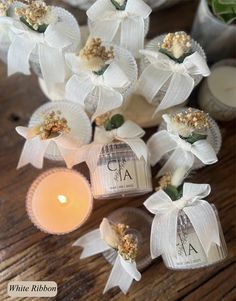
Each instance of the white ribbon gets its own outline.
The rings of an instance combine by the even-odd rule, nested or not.
[[[97,104],[96,109],[92,117],[92,120],[101,115],[105,113],[121,106],[123,102],[123,96],[118,90],[125,87],[131,83],[126,75],[115,61],[111,62],[105,71],[102,75],[96,75],[91,71],[86,69],[83,62],[81,61],[79,57],[74,54],[66,54],[66,60],[74,74],[68,81],[65,88],[65,96],[67,100],[73,101],[79,103],[85,108],[85,101],[89,94],[93,93],[92,97],[96,98]]]
[[[41,33],[35,32],[19,21],[15,20],[14,24],[11,28],[11,35],[10,33],[11,43],[8,53],[8,74],[9,76],[17,72],[23,73],[27,75],[30,74],[30,66],[29,62],[31,54],[36,55],[38,58],[43,78],[48,86],[51,83],[60,83],[64,82],[65,76],[65,65],[63,51],[65,48],[73,44],[80,37],[75,37],[70,26],[66,22],[58,20],[55,24],[49,24],[45,32]],[[52,8],[52,14],[53,12],[53,6]]]
[[[22,167],[29,163],[30,163],[35,167],[41,169],[43,166],[43,161],[45,153],[47,149],[51,143],[55,143],[68,168],[70,168],[75,164],[74,159],[75,161],[74,155],[77,150],[81,145],[81,141],[77,138],[73,137],[68,134],[61,134],[57,137],[43,140],[41,140],[39,136],[34,134],[32,128],[23,127],[19,126],[15,129],[20,135],[26,139],[18,164],[17,169]]]
[[[142,49],[144,44],[144,38],[145,34],[144,29],[144,22],[148,17],[152,10],[144,1],[140,0],[128,0],[126,4],[125,11],[117,10],[110,0],[98,0],[87,10],[87,15],[90,20],[96,23],[91,27],[91,32],[93,36],[102,38],[104,40],[108,41],[112,41],[115,37],[118,31],[120,30],[120,42],[119,44],[125,48],[129,49],[132,54],[136,57],[139,55],[139,49]]]
[[[183,188],[183,195],[178,201],[172,201],[168,195],[163,190],[159,190],[148,198],[144,203],[146,208],[155,215],[152,225],[151,234],[151,254],[152,258],[156,258],[160,254],[171,254],[176,257],[177,222],[180,211],[183,210],[189,219],[204,250],[207,255],[212,244],[214,243],[220,246],[219,230],[216,215],[211,205],[206,201],[201,199],[210,194],[210,185],[206,184],[200,184],[184,183]]]
[[[9,34],[9,30],[13,23],[13,19],[9,17],[5,16],[0,16],[0,42],[1,44],[8,43],[10,44]],[[0,48],[1,50],[1,46],[0,44]]]
[[[74,242],[73,246],[79,246],[83,248],[83,251],[80,258],[82,259],[98,254],[102,253],[109,250],[113,250],[115,253],[115,249],[110,245],[108,243],[116,244],[114,235],[113,231],[109,225],[107,219],[104,218],[101,224],[99,229],[94,230],[86,234]],[[136,263],[124,259],[118,252],[111,272],[105,287],[103,293],[116,286],[120,288],[125,295],[132,284],[133,278],[138,282],[141,278],[141,274],[137,271]]]
[[[174,128],[171,124],[170,117],[164,113],[163,118],[167,124],[167,130],[162,130],[156,133],[148,140],[147,144],[150,154],[150,162],[153,167],[157,162],[159,162],[164,155],[172,151],[173,151],[170,157],[158,173],[157,175],[158,177],[166,173],[167,171],[170,172],[174,171],[179,166],[186,167],[186,170],[190,169],[194,162],[194,158],[196,157],[202,162],[207,165],[213,164],[218,161],[216,154],[213,148],[209,142],[205,139],[203,140],[199,140],[192,144],[182,139]]]
[[[141,75],[137,84],[137,92],[145,97],[148,102],[152,103],[155,97],[165,84],[169,85],[162,100],[161,101],[154,114],[155,114],[159,111],[166,109],[184,102],[190,95],[194,87],[194,82],[193,75],[209,76],[210,71],[204,58],[197,52],[195,52],[184,59],[183,63],[177,63],[166,55],[159,52],[155,52],[150,50],[141,50],[140,52],[148,59],[150,63],[144,70]]]

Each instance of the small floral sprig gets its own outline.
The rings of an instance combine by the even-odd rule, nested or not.
[[[107,130],[105,131],[110,131],[118,128],[124,124],[125,120],[123,116],[124,115],[119,114],[111,115],[111,112],[108,112],[96,118],[95,122],[97,126],[105,126],[103,127]]]
[[[209,127],[209,123],[208,114],[202,111],[198,110],[192,110],[192,108],[188,108],[187,110],[179,113],[178,114],[170,115],[172,124],[177,131],[180,137],[188,142],[192,144],[197,141],[199,140],[206,139],[207,137],[207,131]]]
[[[163,42],[158,44],[159,52],[160,52],[166,55],[175,61],[179,63],[182,63],[186,56],[191,55],[192,53],[192,48],[191,37],[184,32],[177,32],[173,33],[168,33],[165,37],[163,41]]]
[[[236,1],[234,0],[207,0],[209,8],[216,17],[222,21],[227,24],[235,24],[236,18]]]
[[[47,6],[45,2],[42,0],[24,0],[24,1],[27,5],[24,7],[19,7],[15,9],[15,12],[17,16],[19,16],[21,21],[31,29],[40,33],[44,33],[47,28],[47,27],[51,22],[51,15],[50,17],[51,8]]]
[[[96,74],[98,75],[102,75],[105,71],[108,66],[108,61],[114,58],[114,51],[112,46],[108,49],[106,49],[106,47],[102,45],[102,40],[99,38],[91,38],[93,39],[89,39],[83,49],[79,52],[79,56],[84,62],[87,68],[92,71]]]
[[[171,201],[175,201],[181,198],[183,194],[183,182],[187,175],[187,173],[185,169],[183,168],[178,168],[172,173],[174,174],[168,173],[167,173],[159,179],[159,185],[156,189],[156,191],[160,190],[161,189],[173,200]]]
[[[32,133],[39,136],[41,140],[44,140],[57,137],[58,136],[63,133],[69,133],[71,129],[69,128],[67,120],[63,117],[61,117],[61,112],[59,111],[56,112],[54,111],[51,112],[43,116],[43,121],[32,129]]]
[[[114,5],[117,10],[125,10],[127,2],[127,0],[110,0],[113,5]]]
[[[0,3],[0,16],[7,16],[7,12],[10,6],[13,2],[13,0],[1,0]]]

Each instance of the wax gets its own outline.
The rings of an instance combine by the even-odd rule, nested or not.
[[[33,223],[40,229],[46,232],[54,234],[62,234],[70,232],[76,229],[86,221],[92,209],[93,202],[89,184],[85,178],[79,173],[73,170],[69,170],[64,168],[56,168],[48,171],[39,176],[33,183],[30,188],[27,197],[27,211]]]

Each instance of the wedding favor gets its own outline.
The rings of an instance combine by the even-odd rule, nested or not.
[[[30,74],[30,65],[36,74],[44,79],[47,85],[64,82],[65,78],[65,70],[64,53],[68,51],[75,51],[79,45],[80,41],[80,33],[78,24],[75,18],[68,12],[61,7],[47,6],[45,2],[41,0],[34,1],[30,0],[25,0],[26,4],[16,1],[11,6],[11,10],[10,15],[14,21],[11,27],[11,44],[8,53],[8,75],[20,72],[26,74]]]
[[[99,37],[106,41],[112,42],[129,50],[135,57],[139,57],[139,50],[144,47],[144,39],[148,31],[149,25],[149,16],[152,10],[143,0],[98,0],[87,10],[88,24],[90,28],[91,35],[95,37]]]
[[[122,115],[118,114],[113,115],[107,114],[96,119],[98,125],[95,129],[94,140],[91,144],[80,149],[78,156],[79,158],[77,163],[80,163],[82,157],[86,161],[89,167],[92,190],[94,197],[100,199],[139,195],[152,191],[152,187],[150,167],[146,143],[140,138],[144,135],[144,131],[136,124],[128,120],[125,121]]]
[[[0,60],[1,60],[5,63],[7,63],[7,53],[11,42],[10,40],[9,33],[10,25],[11,27],[13,21],[12,18],[9,17],[10,7],[13,1],[11,0],[2,0],[0,3]]]
[[[92,114],[92,120],[105,113],[121,106],[124,100],[132,91],[135,82],[137,78],[137,66],[134,58],[128,51],[117,46],[112,46],[102,42],[102,40],[98,38],[92,38],[87,41],[85,46],[78,54],[74,53],[66,54],[66,61],[73,74],[66,84],[66,99],[79,103],[84,107],[86,111],[91,117]]]
[[[218,120],[227,121],[236,118],[236,60],[234,59],[225,59],[214,64],[211,69],[211,75],[206,79],[204,81],[200,88],[198,96],[198,101],[199,105],[203,110],[207,112],[213,117]]]
[[[164,122],[161,123],[157,133],[152,136],[147,143],[150,153],[151,165],[154,165],[162,159],[166,162],[158,173],[158,176],[165,174],[166,171],[174,171],[177,167],[182,166],[188,169],[196,169],[208,165],[216,163],[218,159],[216,155],[219,151],[221,146],[221,136],[219,128],[213,119],[211,118],[205,113],[196,109],[188,108],[176,113],[170,114],[164,114],[163,117]]]
[[[92,129],[91,124],[87,116],[78,104],[68,102],[51,102],[43,105],[34,112],[29,122],[28,127],[19,126],[15,128],[17,132],[26,139],[17,168],[22,167],[27,164],[30,163],[37,168],[43,168],[43,161],[44,157],[53,160],[60,161],[64,160],[68,168],[71,168],[75,163],[75,155],[81,146],[90,142]]]
[[[152,225],[151,234],[151,255],[153,259],[161,253],[166,266],[171,269],[191,269],[205,267],[223,260],[227,254],[227,249],[218,216],[217,211],[214,206],[203,199],[210,194],[210,185],[206,184],[201,184],[185,183],[182,185],[181,177],[183,176],[183,170],[177,169],[174,173],[165,175],[160,181],[160,185],[157,189],[157,192],[147,199],[144,204],[149,211],[155,214]]]
[[[138,282],[141,278],[140,270],[148,266],[151,262],[149,251],[149,243],[151,219],[147,214],[139,209],[133,208],[122,208],[111,213],[108,217],[103,219],[99,229],[94,230],[86,234],[77,240],[73,245],[82,247],[83,251],[80,258],[83,259],[103,252],[104,257],[113,265],[113,267],[103,292],[104,294],[110,289],[116,286],[118,286],[125,295],[128,291],[134,279]]]
[[[184,32],[176,32],[159,36],[148,43],[145,49],[139,51],[143,56],[141,67],[142,72],[137,84],[137,92],[145,97],[147,101],[157,106],[156,112],[172,107],[184,102],[190,95],[194,87],[199,83],[203,76],[208,76],[210,72],[208,67],[203,49],[188,35]]]
[[[73,231],[85,223],[92,211],[93,201],[89,184],[84,176],[74,170],[69,170],[65,168],[54,168],[42,173],[32,184],[27,195],[26,206],[28,214],[31,220],[37,228],[44,232],[52,234],[65,234]]]

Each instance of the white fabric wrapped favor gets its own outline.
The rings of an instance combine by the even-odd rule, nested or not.
[[[218,223],[215,211],[209,203],[202,199],[210,194],[210,185],[206,184],[202,184],[184,183],[183,188],[183,196],[176,201],[172,201],[170,197],[161,189],[152,195],[144,202],[144,206],[152,213],[155,215],[152,223],[150,248],[152,258],[156,258],[160,254],[170,254],[176,257],[177,253],[176,249],[177,233],[177,223],[179,214],[182,210],[187,215],[206,254],[208,253],[212,244],[216,244],[220,246],[221,242],[220,240]]]
[[[186,57],[182,63],[175,62],[175,61],[164,54],[158,51],[158,46],[164,39],[165,35],[161,35],[148,43],[145,50],[139,50],[143,57],[141,64],[141,70],[142,72],[137,84],[136,92],[146,98],[147,101],[157,106],[157,108],[155,113],[180,104],[184,102],[190,95],[194,87],[199,83],[203,76],[209,76],[210,71],[207,65],[204,52],[200,46],[192,39],[192,49],[193,53]]]
[[[73,246],[79,246],[83,248],[83,251],[80,258],[83,259],[110,250],[115,252],[117,248],[118,244],[118,238],[116,233],[111,226],[108,220],[104,218],[101,224],[99,229],[94,230],[86,234],[74,242]],[[137,269],[135,261],[125,260],[117,251],[117,256],[111,272],[105,287],[103,293],[105,293],[110,289],[117,286],[121,289],[124,294],[127,293],[133,281],[134,280],[138,281],[141,279],[141,275]]]
[[[148,141],[147,144],[150,154],[150,161],[153,166],[157,163],[162,159],[166,161],[165,163],[158,173],[157,177],[163,175],[167,172],[172,172],[181,166],[186,168],[186,170],[199,168],[205,165],[215,164],[218,160],[216,155],[218,152],[221,145],[221,135],[220,138],[220,143],[215,145],[214,140],[215,136],[211,126],[213,124],[219,130],[216,124],[213,120],[209,118],[210,126],[207,135],[207,139],[199,140],[192,144],[188,142],[181,138],[172,123],[169,116],[164,113],[163,118],[166,124],[166,126],[161,125],[158,132],[153,135]]]
[[[8,53],[8,74],[9,76],[17,72],[20,72],[27,75],[30,74],[30,65],[37,73],[37,75],[43,78],[48,87],[49,85],[57,83],[63,83],[66,75],[64,53],[68,51],[75,51],[80,43],[80,32],[78,24],[75,18],[68,12],[62,8],[51,6],[52,23],[48,25],[44,33],[40,33],[33,30],[18,19],[20,18],[13,14],[14,21],[11,27],[11,35],[10,33],[11,43]],[[26,5],[16,1],[11,8],[12,13],[16,7],[22,7]]]
[[[20,126],[16,127],[16,131],[23,137],[26,139],[18,164],[17,168],[20,168],[29,163],[39,169],[43,167],[43,161],[45,157],[51,160],[61,161],[64,160],[68,168],[72,168],[75,163],[75,155],[80,147],[90,142],[92,133],[92,128],[89,119],[80,106],[74,103],[58,101],[60,102],[47,103],[40,107],[35,111],[30,120],[28,127],[24,127]],[[62,133],[55,137],[42,140],[39,136],[34,133],[33,129],[42,122],[42,117],[53,111],[55,112],[60,111],[62,117],[66,119],[70,128],[70,133]]]
[[[139,50],[144,47],[144,38],[148,31],[149,23],[149,16],[152,10],[143,0],[127,0],[127,2],[124,10],[117,10],[110,0],[98,0],[88,9],[87,13],[91,35],[95,37],[99,37],[103,40],[116,43],[116,44],[128,49],[135,57],[140,57]]]
[[[111,111],[121,106],[134,89],[134,85],[137,79],[137,65],[134,58],[127,50],[117,46],[114,46],[114,58],[108,62],[109,66],[102,75],[97,75],[86,67],[78,55],[71,53],[66,54],[66,61],[73,74],[66,83],[65,94],[66,99],[76,102],[83,106],[86,112],[91,116],[92,120],[101,115],[109,111]],[[106,47],[110,47],[111,45],[104,43],[102,44]]]

